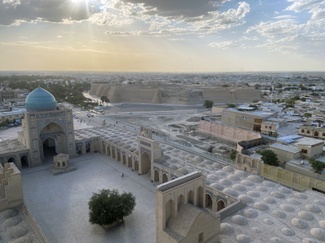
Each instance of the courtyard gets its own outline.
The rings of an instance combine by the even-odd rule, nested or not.
[[[155,202],[155,187],[150,181],[148,176],[140,176],[135,172],[111,158],[101,154],[92,153],[69,160],[78,169],[64,174],[53,176],[48,169],[49,165],[33,168],[27,168],[22,171],[22,177],[24,196],[24,200],[27,208],[33,216],[47,238],[49,242],[71,243],[74,242],[130,242],[134,243],[141,242],[155,242],[156,221]],[[103,188],[110,189],[117,189],[121,192],[132,192],[136,198],[136,206],[132,214],[126,217],[123,224],[114,227],[108,230],[103,229],[101,226],[89,224],[89,215],[88,202],[93,193]],[[121,173],[124,173],[124,177],[121,177]]]

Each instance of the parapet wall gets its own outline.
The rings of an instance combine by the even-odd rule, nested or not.
[[[241,141],[247,141],[256,139],[261,138],[260,134],[255,132],[243,129],[217,123],[201,120],[198,128],[200,132],[216,137],[237,143]]]

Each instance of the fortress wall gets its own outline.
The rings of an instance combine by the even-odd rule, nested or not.
[[[92,83],[91,86],[91,88],[89,92],[90,95],[94,95],[99,96],[99,92],[102,87],[104,84],[102,84]]]
[[[212,100],[217,103],[238,103],[249,102],[255,100],[261,100],[261,96],[260,91],[253,88],[232,89],[230,88],[208,88],[204,87],[200,89],[197,87],[193,88],[190,86],[178,86],[172,87],[168,86],[154,87],[150,87],[143,85],[119,85],[101,84],[91,83],[90,95],[95,95],[99,97],[104,96],[108,97],[112,103],[124,102],[137,103],[159,103],[182,104],[198,104],[203,103],[207,99]]]
[[[255,100],[261,100],[261,94],[260,90],[255,89],[251,88],[236,89],[232,89],[226,88],[228,89],[203,89],[203,98],[213,100],[214,102],[221,103],[234,103],[247,102]]]

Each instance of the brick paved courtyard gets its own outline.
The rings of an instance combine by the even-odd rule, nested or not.
[[[70,243],[77,242],[120,242],[145,243],[155,242],[155,188],[147,176],[140,176],[135,172],[116,161],[102,154],[88,154],[69,161],[78,169],[64,174],[53,176],[47,168],[49,165],[33,168],[24,169],[22,172],[23,176],[23,185],[24,197],[26,206],[37,222],[50,242]],[[136,206],[132,215],[126,217],[124,224],[107,230],[97,225],[93,225],[89,223],[88,208],[88,202],[93,193],[103,188],[117,189],[121,192],[132,192],[136,198]],[[126,175],[123,178],[120,176],[122,172]]]

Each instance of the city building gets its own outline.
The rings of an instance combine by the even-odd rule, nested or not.
[[[67,161],[67,155],[72,158],[79,158],[88,153],[96,153],[114,160],[138,174],[148,178],[147,183],[158,185],[156,189],[156,237],[149,238],[147,242],[238,242],[310,242],[325,241],[324,219],[325,205],[324,196],[317,192],[308,190],[299,192],[245,171],[237,170],[232,166],[223,161],[210,159],[189,149],[186,150],[167,142],[158,142],[154,140],[150,129],[142,128],[139,134],[114,126],[105,126],[78,130],[74,132],[72,110],[58,106],[54,97],[45,90],[38,88],[26,97],[26,111],[23,121],[22,131],[18,135],[18,139],[9,140],[0,142],[0,164],[14,163],[18,168],[39,166],[53,162],[53,156],[60,155],[56,162],[58,166],[65,166]],[[243,136],[248,138],[261,139],[253,132],[242,134],[242,130],[233,129],[230,134],[235,142]],[[299,149],[307,149],[307,154],[311,156],[318,152],[318,143],[297,143]],[[225,126],[216,125],[213,129],[226,137],[228,134]],[[200,125],[203,130],[209,131],[212,125],[203,120]],[[258,170],[255,160],[250,168]],[[67,213],[72,203],[65,203]],[[78,212],[74,210],[73,216],[78,217]],[[45,229],[51,227],[46,221]],[[68,195],[73,194],[74,190],[69,190]],[[86,168],[83,172],[89,176]],[[90,178],[96,178],[95,172]],[[50,207],[46,210],[56,210]],[[57,222],[63,220],[56,218]]]

